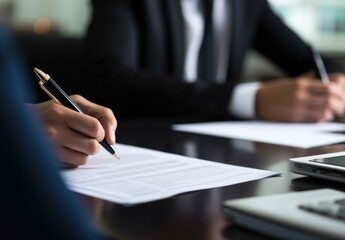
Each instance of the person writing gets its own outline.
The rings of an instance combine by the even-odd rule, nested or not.
[[[181,116],[194,115],[215,119],[259,119],[275,121],[300,122],[317,122],[330,121],[345,114],[345,84],[344,69],[322,55],[331,82],[324,84],[316,77],[312,48],[287,27],[273,12],[266,0],[182,0],[174,1],[94,0],[92,3],[93,13],[86,37],[84,58],[86,71],[90,79],[85,88],[92,89],[90,97],[101,104],[117,104],[109,106],[120,114],[136,113],[136,116]],[[244,59],[249,50],[254,50],[274,63],[285,72],[287,76],[266,82],[240,83]]]
[[[117,127],[117,122],[113,113],[110,109],[91,102],[79,95],[72,95],[71,97],[86,114],[82,114],[57,103],[52,100],[36,104],[29,104],[30,108],[34,110],[39,115],[43,122],[43,127],[47,135],[52,142],[59,160],[61,161],[63,167],[68,168],[72,168],[86,164],[89,156],[97,153],[101,147],[99,143],[105,138],[106,142],[110,144],[115,144],[115,131]]]

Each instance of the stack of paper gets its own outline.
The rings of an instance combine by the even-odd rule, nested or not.
[[[141,148],[119,144],[116,144],[116,150],[121,156],[120,160],[115,158],[103,149],[96,155],[91,157],[87,165],[81,167],[76,169],[63,171],[62,175],[71,190],[87,195],[123,204],[136,204],[166,198],[178,194],[190,191],[220,187],[272,176],[278,174],[272,172],[230,165],[197,159]]]

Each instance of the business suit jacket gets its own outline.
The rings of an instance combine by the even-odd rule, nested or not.
[[[98,102],[111,107],[116,111],[118,116],[131,112],[138,114],[185,114],[191,113],[205,116],[220,117],[230,117],[228,113],[228,107],[233,88],[239,80],[245,55],[249,49],[254,49],[267,57],[283,69],[291,76],[296,76],[310,70],[313,66],[312,54],[310,47],[288,28],[282,22],[271,10],[266,0],[230,0],[231,27],[230,56],[226,82],[222,84],[198,82],[191,84],[183,82],[182,76],[185,50],[183,22],[180,1],[176,0],[92,0],[93,14],[86,38],[86,52],[85,58],[90,79],[89,86],[93,93],[85,92],[87,96]]]

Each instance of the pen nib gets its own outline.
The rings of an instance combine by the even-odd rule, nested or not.
[[[120,158],[118,154],[117,153],[116,151],[113,155],[114,156],[118,159],[120,160]]]

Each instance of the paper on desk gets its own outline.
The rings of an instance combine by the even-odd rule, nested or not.
[[[116,149],[121,157],[120,161],[116,159],[103,149],[96,155],[91,157],[87,165],[81,167],[76,169],[62,171],[62,175],[68,186],[73,191],[122,204],[135,204],[152,201],[169,197],[178,194],[191,191],[225,186],[272,176],[278,174],[273,172],[224,164],[191,158],[174,154],[167,153],[120,144],[116,144]]]
[[[174,125],[173,130],[197,133],[208,135],[240,139],[290,146],[294,147],[307,148],[337,143],[345,141],[345,135],[343,134],[331,133],[338,131],[345,131],[345,124],[337,123],[283,123],[259,121],[229,121],[225,122],[216,122]]]

